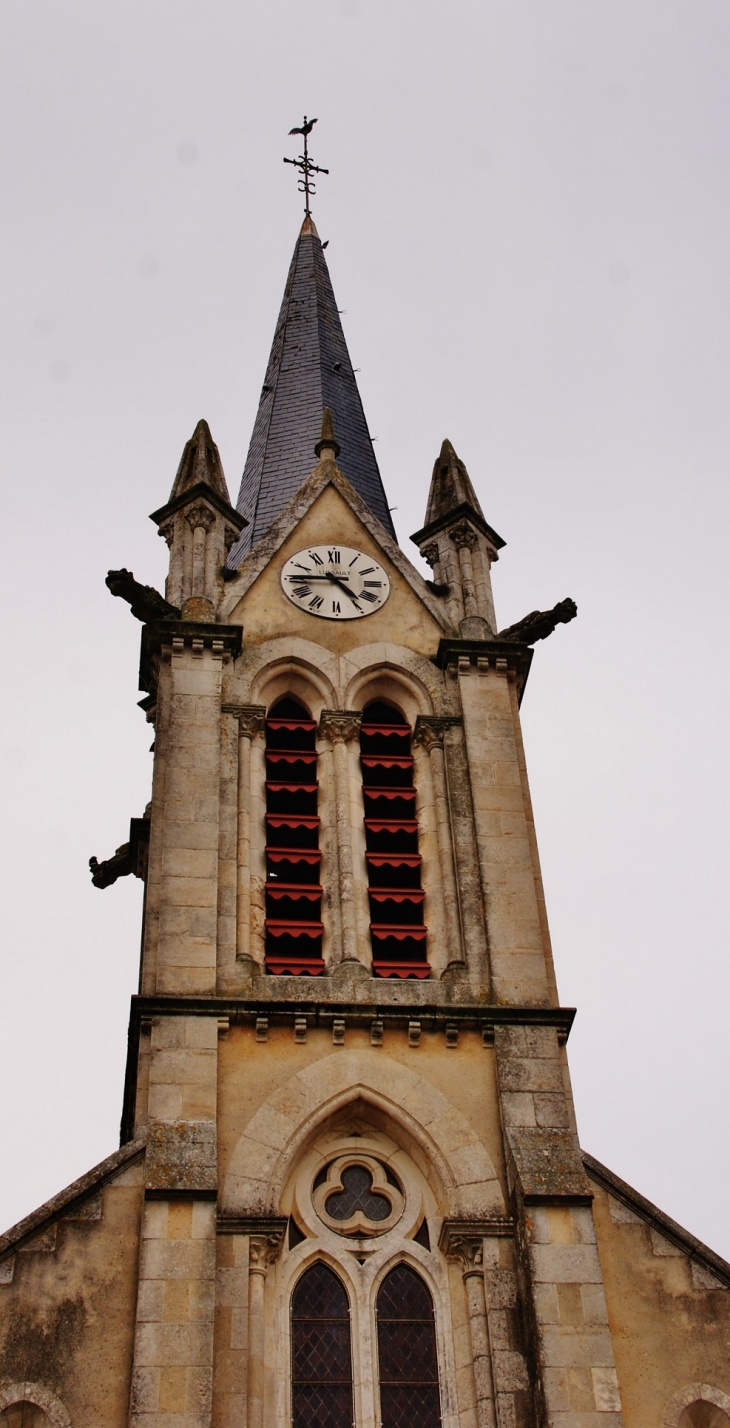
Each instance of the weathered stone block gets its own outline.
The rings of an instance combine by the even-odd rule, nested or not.
[[[205,1120],[194,1122],[189,1121],[163,1122],[155,1121],[150,1123],[145,1169],[147,1190],[166,1190],[211,1192],[217,1189],[217,1155],[215,1122]]]

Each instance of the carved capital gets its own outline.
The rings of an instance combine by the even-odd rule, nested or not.
[[[222,712],[236,716],[238,720],[240,735],[251,739],[263,730],[265,725],[266,708],[262,705],[250,705],[222,704]]]
[[[286,1224],[286,1220],[282,1222],[278,1219],[262,1222],[262,1226],[249,1233],[249,1273],[266,1275],[269,1265],[275,1262],[279,1255],[283,1243]]]
[[[193,506],[185,512],[185,518],[193,530],[201,527],[207,532],[215,521],[215,516],[208,506],[201,503]]]
[[[439,1240],[439,1247],[446,1257],[459,1263],[465,1279],[473,1275],[483,1276],[483,1242],[486,1237],[509,1237],[515,1232],[512,1220],[496,1219],[492,1220],[474,1221],[444,1220]]]
[[[333,744],[348,742],[359,736],[363,716],[360,711],[323,710],[320,717],[319,734]]]
[[[173,544],[175,520],[171,518],[166,521],[162,522],[158,528],[158,535],[165,539],[168,549]]]
[[[446,733],[449,728],[460,725],[461,721],[458,717],[444,717],[419,715],[417,719],[413,739],[414,744],[420,744],[430,753],[431,749],[435,747],[443,748]]]
[[[226,553],[228,553],[239,537],[241,533],[240,531],[231,526],[226,524],[224,528],[224,544]]]
[[[440,557],[438,544],[434,542],[423,547],[421,553],[423,557],[432,568],[439,562]]]
[[[471,550],[477,545],[478,537],[476,532],[473,528],[466,520],[462,520],[451,528],[449,535],[456,548],[460,549],[465,547]]]

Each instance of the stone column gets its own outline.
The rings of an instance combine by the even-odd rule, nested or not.
[[[249,1234],[249,1348],[248,1371],[248,1415],[247,1428],[264,1428],[265,1390],[265,1282],[269,1265],[277,1258],[281,1248],[286,1220],[273,1220],[267,1223],[263,1221],[259,1230]]]
[[[476,1415],[478,1428],[496,1428],[493,1380],[487,1325],[483,1257],[483,1231],[478,1223],[468,1224],[445,1221],[442,1232],[440,1246],[447,1257],[457,1260],[461,1267],[467,1298],[476,1401]]]
[[[201,504],[193,507],[186,512],[186,518],[193,532],[192,573],[192,580],[191,589],[193,597],[202,597],[206,595],[206,564],[205,559],[206,533],[214,521],[215,517],[209,508]]]
[[[444,749],[445,733],[454,720],[420,715],[415,726],[414,742],[422,743],[429,755],[435,800],[440,869],[448,946],[448,966],[464,966],[457,885],[455,873],[453,842]]]
[[[357,928],[356,921],[348,756],[347,743],[359,735],[362,719],[361,711],[322,710],[319,733],[333,745],[335,776],[335,801],[339,880],[339,895],[342,936],[340,961],[354,963],[359,961],[357,954]]]
[[[465,618],[473,618],[480,614],[477,603],[471,552],[477,544],[478,538],[476,533],[467,522],[463,521],[454,526],[449,533],[458,553],[460,571],[464,605],[464,612]]]
[[[237,715],[239,737],[238,760],[237,840],[236,958],[240,960],[251,959],[250,923],[251,919],[251,873],[250,860],[251,838],[251,754],[252,740],[264,730],[266,706],[249,705],[245,706],[225,706]]]

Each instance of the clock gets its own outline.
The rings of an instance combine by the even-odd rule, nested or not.
[[[365,617],[382,607],[390,594],[390,583],[385,570],[373,557],[355,549],[333,543],[308,547],[294,555],[285,563],[281,575],[282,588],[288,599],[296,606],[309,614],[332,620],[345,620]]]

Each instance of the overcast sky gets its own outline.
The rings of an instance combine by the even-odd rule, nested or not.
[[[3,0],[1,339],[4,657],[2,843],[3,904],[0,1229],[16,1220],[117,1147],[129,998],[136,987],[142,885],[131,877],[102,893],[90,886],[88,856],[109,857],[149,799],[151,730],[136,706],[139,626],[103,586],[107,569],[124,565],[161,588],[166,551],[147,515],[167,499],[183,445],[202,415],[210,422],[235,499],[300,213],[286,132],[306,114],[318,116],[313,157],[328,168],[314,205],[379,461],[404,550],[422,521],[431,466],[446,435],[466,462],[489,521],[508,542],[494,574],[500,624],[572,595],[580,617],[537,648],[522,714],[562,1002],[579,1007],[569,1049],[583,1146],[727,1257],[728,1093],[728,473],[730,9],[726,0],[221,0]]]

